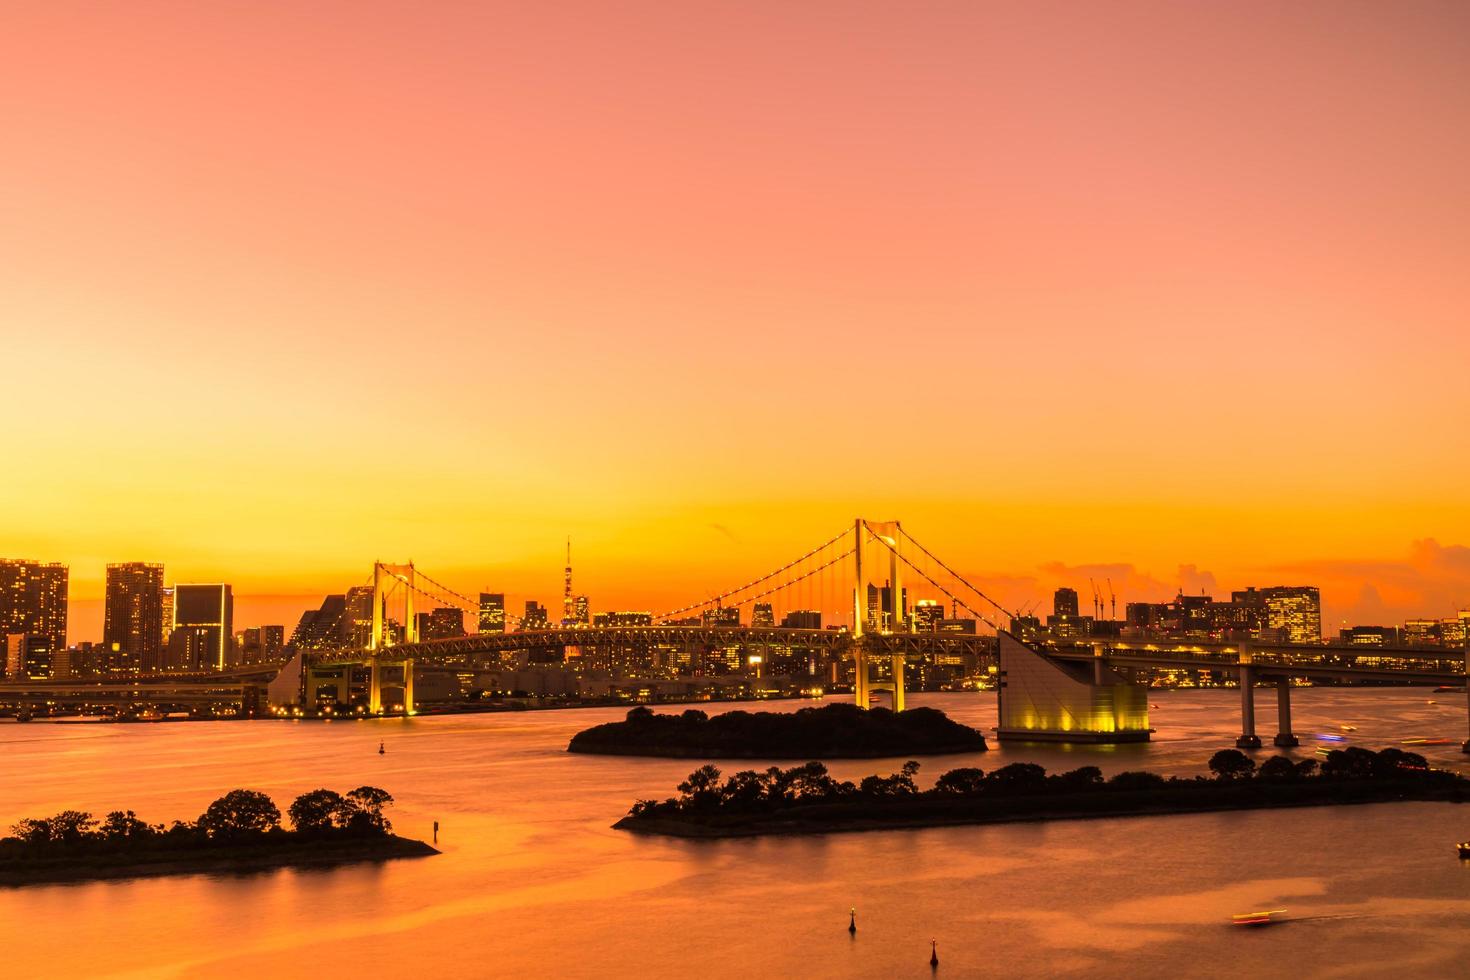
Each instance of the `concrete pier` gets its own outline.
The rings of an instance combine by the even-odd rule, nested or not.
[[[1241,734],[1236,743],[1238,748],[1249,749],[1260,748],[1262,743],[1255,729],[1254,692],[1255,672],[1248,660],[1248,654],[1242,653],[1242,661],[1239,667],[1239,684],[1241,695],[1241,709],[1242,713]]]
[[[1278,747],[1295,747],[1299,745],[1299,740],[1293,733],[1291,717],[1290,692],[1290,679],[1286,677],[1276,679],[1278,718],[1278,732],[1273,740],[1273,744]]]

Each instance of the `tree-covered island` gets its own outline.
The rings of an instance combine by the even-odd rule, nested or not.
[[[238,788],[215,800],[196,821],[176,821],[170,826],[146,823],[130,811],[112,811],[100,820],[87,812],[68,810],[46,818],[23,819],[12,827],[12,836],[0,838],[0,886],[174,874],[244,872],[284,866],[316,866],[432,855],[439,852],[425,842],[395,836],[384,810],[394,802],[390,794],[376,787],[364,786],[343,794],[323,788],[300,795],[286,811],[293,829],[283,828],[281,812],[267,794]]]
[[[724,777],[713,764],[698,768],[679,786],[677,798],[638,801],[615,827],[632,831],[690,837],[721,837],[826,832],[1093,817],[1166,814],[1221,810],[1406,801],[1463,801],[1470,798],[1470,780],[1448,771],[1432,769],[1421,755],[1390,748],[1376,752],[1354,747],[1331,751],[1321,762],[1274,756],[1257,767],[1252,758],[1234,749],[1218,751],[1208,763],[1212,776],[1166,778],[1150,772],[1121,772],[1105,780],[1099,768],[1087,766],[1061,774],[1050,774],[1034,763],[1014,763],[986,772],[974,767],[945,771],[929,789],[920,789],[915,779],[920,765],[912,760],[891,776],[870,775],[857,783],[835,780],[819,761],[787,769],[746,770]]]
[[[936,709],[919,707],[896,713],[880,707],[865,711],[852,704],[837,703],[789,712],[761,712],[731,711],[710,716],[693,709],[677,713],[656,713],[642,706],[630,710],[624,721],[600,725],[575,734],[567,751],[583,753],[696,758],[804,759],[819,758],[881,758],[985,751],[988,747],[982,733],[952,720]]]

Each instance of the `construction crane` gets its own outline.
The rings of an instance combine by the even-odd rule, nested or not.
[[[1100,594],[1094,579],[1090,577],[1089,581],[1091,585],[1093,595],[1094,611],[1094,621],[1101,619],[1100,611],[1102,606]]]
[[[1109,576],[1106,581],[1109,589],[1111,605],[1111,619],[1117,622],[1116,595],[1111,584],[1111,580]]]

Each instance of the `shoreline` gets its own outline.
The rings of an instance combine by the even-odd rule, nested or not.
[[[987,800],[920,797],[900,803],[821,804],[765,813],[712,814],[713,820],[623,816],[611,828],[638,834],[707,840],[772,836],[791,836],[944,827],[1163,816],[1254,810],[1270,810],[1408,802],[1466,803],[1462,786],[1425,787],[1396,782],[1392,785],[1349,789],[1347,797],[1272,791],[1280,787],[1234,800],[1225,798],[1230,793],[1203,787],[1197,795],[1190,790],[1131,792],[1095,792],[1057,796],[1019,796]],[[1193,795],[1195,799],[1167,799],[1174,795]]]
[[[33,859],[0,863],[0,888],[20,888],[37,885],[203,874],[246,874],[285,868],[323,868],[354,864],[433,856],[442,853],[424,841],[391,835],[383,837],[341,840],[319,839],[281,843],[262,843],[233,847],[180,849],[175,851],[150,849],[136,853],[83,851]]]

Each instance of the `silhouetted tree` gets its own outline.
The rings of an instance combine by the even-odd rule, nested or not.
[[[1299,775],[1296,764],[1286,757],[1277,755],[1265,760],[1259,768],[1257,775],[1260,779],[1279,782],[1296,780]]]
[[[297,832],[318,832],[344,826],[350,820],[352,809],[342,795],[334,791],[322,788],[300,795],[288,806],[288,814],[294,828]]]
[[[99,829],[100,836],[110,841],[133,839],[155,836],[160,832],[161,827],[155,827],[136,817],[134,811],[113,811],[107,814]]]
[[[1255,762],[1237,749],[1225,749],[1216,752],[1209,761],[1208,767],[1220,780],[1248,779],[1255,770]]]
[[[1023,792],[1037,789],[1045,784],[1046,774],[1044,767],[1030,763],[1013,763],[990,772],[986,778],[987,788],[993,788],[1002,792]]]
[[[368,786],[361,786],[347,793],[344,800],[349,809],[346,820],[347,827],[359,830],[368,830],[379,833],[391,833],[391,825],[383,811],[394,802],[390,794],[379,788]]]
[[[237,789],[212,802],[197,822],[199,828],[211,837],[261,834],[280,826],[280,811],[268,795],[256,791]]]
[[[1125,771],[1113,775],[1106,783],[1111,788],[1126,791],[1148,790],[1162,788],[1167,782],[1164,777],[1156,773],[1144,771]]]
[[[1375,752],[1353,746],[1345,749],[1331,750],[1321,764],[1321,772],[1324,777],[1353,779],[1366,778],[1373,776],[1376,759]]]
[[[941,794],[964,795],[977,795],[982,792],[985,781],[985,774],[982,769],[970,767],[962,767],[944,773],[936,780],[934,791]]]
[[[1377,751],[1371,769],[1374,776],[1380,778],[1399,778],[1429,771],[1428,762],[1423,756],[1391,747]]]
[[[859,792],[866,796],[877,797],[898,797],[915,795],[918,791],[914,778],[921,765],[916,761],[910,760],[901,767],[900,771],[886,777],[875,775],[868,776],[861,780],[858,787]]]
[[[720,770],[712,764],[706,764],[690,774],[688,778],[676,787],[681,794],[680,805],[685,808],[694,809],[709,809],[718,806],[721,798]]]
[[[1084,766],[1071,771],[1050,777],[1048,782],[1053,782],[1060,788],[1066,790],[1084,790],[1102,785],[1105,780],[1101,771],[1097,766]]]

